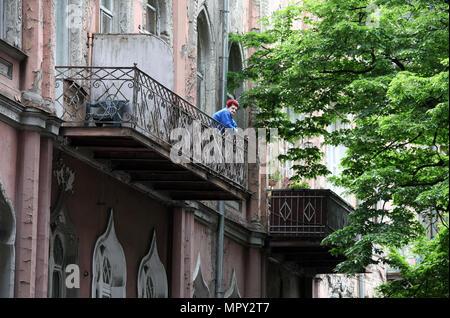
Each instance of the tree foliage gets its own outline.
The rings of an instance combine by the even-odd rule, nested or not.
[[[420,238],[415,242],[414,247],[410,252],[421,256],[421,260],[416,264],[412,264],[408,263],[404,255],[402,255],[396,250],[391,250],[388,256],[390,263],[398,269],[402,279],[390,281],[378,287],[378,291],[385,297],[406,297],[410,298],[415,297],[449,297],[449,232],[447,227],[442,227],[436,237],[430,240],[424,237]]]
[[[231,38],[254,52],[248,60],[241,78],[250,79],[255,86],[244,94],[241,104],[257,108],[257,126],[278,128],[279,136],[291,142],[322,136],[325,144],[346,146],[346,156],[341,162],[343,169],[341,174],[330,179],[337,185],[345,188],[359,200],[360,204],[350,216],[350,224],[326,238],[323,243],[333,246],[332,253],[347,255],[347,260],[337,266],[337,270],[348,273],[358,273],[367,265],[382,262],[398,265],[392,257],[385,258],[386,248],[400,248],[422,237],[426,231],[416,216],[426,219],[436,215],[439,222],[449,209],[449,46],[448,40],[449,2],[442,0],[333,0],[323,1],[305,0],[302,5],[292,4],[265,21],[267,30],[261,33],[251,32]],[[283,158],[297,161],[295,179],[300,180],[330,174],[323,162],[322,147],[299,147],[290,150]],[[338,131],[329,132],[326,128],[336,122],[344,123]]]

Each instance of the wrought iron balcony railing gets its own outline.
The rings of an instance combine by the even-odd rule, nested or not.
[[[286,189],[284,190],[272,190],[270,197],[270,208],[269,231],[271,236],[314,238],[323,238],[335,231],[342,228],[347,225],[348,219],[348,214],[354,209],[333,192],[329,190],[297,189]]]
[[[140,133],[161,143],[171,146],[177,142],[171,139],[171,133],[176,128],[181,128],[192,138],[197,134],[202,134],[207,129],[214,127],[223,126],[208,115],[161,84],[135,66],[133,67],[88,67],[66,66],[56,67],[55,100],[55,106],[59,117],[64,120],[64,126],[84,127],[89,126],[104,126],[129,127],[134,129]],[[183,153],[194,165],[199,166],[230,182],[242,188],[247,189],[247,154],[248,144],[246,139],[238,135],[230,136],[219,134],[222,139],[222,151],[214,151],[214,159],[206,162],[195,157],[198,145],[194,147],[196,140],[201,142],[201,150],[210,140],[202,140],[200,136],[191,140],[189,152],[183,149]],[[229,161],[230,156],[224,150],[226,143],[232,144],[233,153],[239,160]]]

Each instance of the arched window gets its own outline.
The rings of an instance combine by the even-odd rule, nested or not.
[[[111,298],[112,276],[112,270],[111,266],[110,257],[106,250],[106,246],[100,244],[98,256],[96,260],[96,273],[97,278],[96,282],[97,286],[96,291],[96,298]]]
[[[210,30],[210,24],[205,9],[202,9],[197,18],[197,85],[196,104],[200,109],[212,114],[216,108],[214,104],[215,97],[212,93],[214,90],[214,75],[215,65],[212,60],[211,45],[212,42]],[[211,95],[207,93],[211,91]]]
[[[240,96],[244,90],[244,83],[236,78],[236,74],[242,71],[243,67],[243,62],[241,51],[239,45],[232,43],[229,50],[228,65],[228,69],[227,88],[228,98],[232,98],[238,100]],[[235,120],[239,128],[246,129],[248,125],[247,109],[242,108],[236,113]]]

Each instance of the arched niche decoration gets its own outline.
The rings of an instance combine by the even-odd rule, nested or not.
[[[91,294],[92,298],[126,298],[126,264],[124,251],[116,235],[115,231],[113,209],[109,209],[109,218],[106,231],[97,239],[94,249],[92,264],[92,283]]]
[[[225,298],[241,298],[241,296],[238,287],[235,271],[235,269],[233,269],[231,283],[229,289],[225,292],[224,297]]]
[[[168,298],[168,286],[166,270],[159,257],[157,248],[156,235],[156,230],[153,230],[153,233],[148,253],[142,259],[139,267],[137,285],[139,298]]]
[[[208,287],[203,277],[202,271],[201,268],[201,262],[200,253],[198,253],[197,261],[193,276],[194,277],[193,282],[193,298],[211,298],[211,295]]]

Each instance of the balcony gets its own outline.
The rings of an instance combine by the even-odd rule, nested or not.
[[[334,257],[329,254],[329,248],[320,245],[321,241],[331,233],[346,226],[348,221],[348,214],[354,209],[332,191],[328,190],[296,189],[288,190],[272,190],[270,197],[269,242],[269,250],[272,257],[284,262],[294,263],[305,271],[312,274],[323,273],[331,273],[333,268],[340,262],[345,260],[341,257]]]
[[[174,200],[247,200],[250,195],[247,189],[247,140],[238,136],[231,136],[220,135],[208,140],[199,138],[206,130],[221,124],[216,122],[209,116],[158,82],[136,67],[56,67],[55,104],[58,117],[65,120],[60,133],[69,140],[70,147],[89,155],[93,160],[106,165],[113,170],[129,176],[130,180],[162,193]],[[222,138],[222,151],[211,151],[214,160],[198,160],[198,148],[218,140],[214,138]],[[175,128],[181,129],[190,144],[183,146],[182,161],[173,160],[173,154],[181,155],[180,151],[174,152],[172,147],[180,144],[180,140],[171,135]],[[226,144],[231,145],[233,152],[240,160],[228,161],[229,157],[224,150]],[[215,128],[207,131],[219,131]]]

